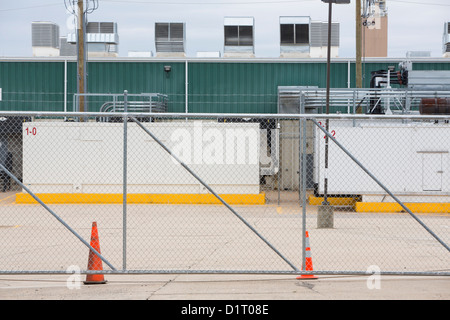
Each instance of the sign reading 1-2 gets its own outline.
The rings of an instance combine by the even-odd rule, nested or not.
[[[333,137],[334,139],[336,136],[336,132],[337,131],[334,130],[330,131],[330,133]],[[322,126],[323,128],[327,128],[321,123],[323,122],[318,122],[320,126]],[[325,134],[324,139],[326,139],[326,135]]]
[[[29,135],[36,136],[37,134],[37,129],[36,127],[30,128],[27,127],[25,130],[25,132],[27,136]]]

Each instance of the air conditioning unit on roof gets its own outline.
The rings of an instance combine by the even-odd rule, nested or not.
[[[255,53],[254,46],[254,17],[226,17],[224,20],[224,57],[249,58],[253,58]]]
[[[155,23],[155,39],[156,55],[159,57],[185,57],[185,42],[186,38],[185,23],[163,23]]]

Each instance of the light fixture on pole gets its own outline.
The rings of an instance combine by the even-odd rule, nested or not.
[[[328,161],[329,139],[327,134],[325,140],[325,167],[324,174],[325,172],[324,185],[324,200],[318,211],[318,228],[334,228],[334,219],[333,208],[328,201]],[[329,4],[328,19],[328,33],[327,56],[327,67],[326,110],[326,114],[329,114],[330,95],[330,91],[331,51],[332,9],[332,3],[341,4],[349,4],[351,0],[322,0],[322,2]],[[326,131],[329,132],[329,120],[327,117],[326,122]]]

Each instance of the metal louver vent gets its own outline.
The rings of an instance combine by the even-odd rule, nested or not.
[[[184,25],[181,23],[173,23],[169,25],[170,37],[170,41],[183,41],[184,39]]]
[[[285,45],[303,44],[309,44],[309,24],[280,24],[280,32],[281,44]]]
[[[322,31],[323,27],[322,26],[322,22],[311,22],[310,28],[311,30],[311,38],[310,43],[311,47],[321,47],[322,45]]]
[[[226,17],[224,20],[224,39],[225,53],[254,54],[254,17]]]
[[[184,52],[185,30],[185,23],[155,23],[155,44],[157,52]]]
[[[225,26],[225,45],[230,46],[253,46],[253,26]]]
[[[332,23],[331,28],[331,46],[339,46],[339,23]],[[328,46],[328,23],[323,21],[322,26],[322,44],[323,48]]]
[[[77,46],[74,44],[68,43],[66,37],[61,37],[60,40],[60,56],[76,56],[77,54]]]
[[[117,28],[115,23],[111,22],[88,22],[86,29],[87,34],[88,33],[108,33],[110,34],[115,33]]]

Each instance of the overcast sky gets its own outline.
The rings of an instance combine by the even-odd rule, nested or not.
[[[280,57],[279,38],[279,16],[310,16],[312,20],[328,21],[328,5],[317,0],[138,0],[99,0],[99,8],[88,16],[88,21],[117,21],[120,39],[119,56],[126,57],[129,51],[151,51],[155,54],[154,35],[154,22],[186,22],[187,57],[195,57],[198,51],[219,51],[223,53],[223,21],[225,16],[250,16],[255,18],[255,53],[257,57]],[[442,40],[445,22],[450,20],[450,0],[387,0],[389,23],[389,31],[388,56],[395,58],[404,58],[407,51],[430,51],[432,57],[442,57]],[[66,10],[63,0],[17,0],[13,1],[0,0],[0,56],[13,57],[32,57],[31,38],[31,21],[50,21],[59,25],[61,37],[69,31],[68,23],[70,15]],[[333,21],[339,22],[341,34],[339,56],[346,58],[355,58],[355,0],[348,5],[333,5]]]

